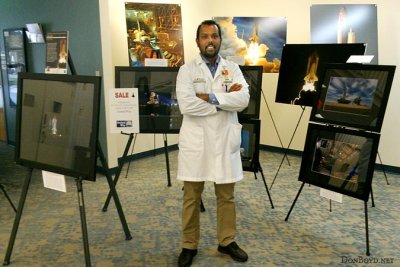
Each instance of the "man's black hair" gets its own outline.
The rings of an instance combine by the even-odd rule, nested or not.
[[[197,29],[196,35],[196,39],[199,39],[200,30],[201,26],[206,25],[213,25],[217,26],[218,30],[218,35],[219,33],[220,38],[222,38],[220,25],[215,21],[213,20],[204,20],[204,21],[200,23]]]

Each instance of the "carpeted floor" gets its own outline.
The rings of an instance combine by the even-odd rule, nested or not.
[[[297,178],[301,158],[290,156],[291,167],[285,161],[270,192],[275,208],[271,208],[261,176],[256,180],[253,173],[245,172],[245,179],[236,185],[238,244],[249,253],[248,263],[235,263],[228,256],[217,253],[215,201],[212,183],[207,183],[203,197],[206,210],[201,216],[201,242],[193,266],[400,266],[400,175],[388,173],[388,186],[382,172],[375,172],[373,184],[375,207],[368,203],[370,249],[371,255],[366,257],[364,202],[344,195],[343,203],[332,202],[332,212],[328,200],[319,196],[319,187],[305,185],[288,221],[284,220],[301,185]],[[168,188],[164,155],[150,157],[132,162],[126,179],[127,165],[123,170],[117,189],[131,234],[133,238],[127,241],[113,202],[106,213],[101,210],[108,192],[108,185],[105,177],[99,176],[96,182],[84,181],[83,186],[92,266],[176,266],[178,255],[181,249],[180,238],[182,183],[175,180],[177,150],[170,153],[172,186]],[[34,170],[11,258],[10,266],[85,266],[77,192],[74,178],[66,178],[68,192],[64,193],[44,188],[42,183],[40,171]],[[18,202],[23,182],[27,173],[26,169],[13,163],[13,148],[0,143],[0,180],[16,206]],[[4,260],[15,215],[4,194],[0,190],[0,256]],[[269,186],[282,158],[282,154],[260,151],[260,161]]]

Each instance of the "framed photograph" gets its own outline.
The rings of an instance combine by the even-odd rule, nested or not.
[[[380,65],[350,64],[327,64],[319,87],[319,93],[317,105],[313,107],[310,120],[315,121],[346,126],[356,128],[378,132],[380,132],[382,126],[387,103],[389,96],[392,84],[396,66]]]
[[[299,180],[314,185],[339,193],[363,200],[368,201],[370,192],[380,135],[381,134],[337,127],[313,123],[309,123],[309,125],[300,169]]]
[[[260,119],[244,119],[242,118],[238,120],[242,124],[241,139],[241,146],[240,150],[242,162],[242,166],[244,171],[258,172],[259,156],[260,134]]]
[[[18,77],[18,100],[21,104],[17,106],[17,124],[15,158],[17,163],[24,166],[74,177],[80,177],[87,180],[95,181],[96,177],[97,146],[101,77],[91,76],[48,74],[20,73]]]
[[[183,118],[180,112],[176,96],[176,79],[179,71],[179,67],[127,67],[117,66],[115,69],[115,88],[138,88],[139,100],[139,129],[140,133],[179,133]],[[240,66],[246,81],[249,85],[250,99],[248,107],[238,114],[239,118],[259,118],[262,83],[262,66]]]
[[[312,107],[316,102],[318,91],[317,84],[322,79],[323,65],[329,63],[346,63],[351,55],[364,55],[366,45],[362,43],[353,43],[349,44],[286,44],[283,48],[276,95],[275,102],[280,103]]]
[[[7,29],[3,30],[4,43],[6,64],[6,79],[8,88],[4,89],[8,89],[9,103],[11,107],[16,107],[17,103],[17,87],[18,73],[27,71],[26,60],[25,37],[24,28],[18,28],[16,29]]]
[[[242,72],[245,79],[249,86],[250,100],[247,108],[242,111],[238,113],[239,118],[248,118],[259,119],[260,111],[260,103],[262,87],[262,80],[263,70],[262,66],[239,66]]]
[[[182,116],[180,112],[176,97],[176,80],[179,69],[178,67],[115,67],[115,84],[116,88],[138,88],[139,100],[139,133],[178,133],[182,122]]]

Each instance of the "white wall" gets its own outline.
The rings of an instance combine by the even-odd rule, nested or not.
[[[188,61],[194,58],[198,52],[195,41],[195,33],[197,26],[202,20],[220,16],[234,16],[267,17],[282,16],[287,18],[287,43],[310,43],[310,5],[315,4],[377,4],[378,10],[378,30],[379,64],[386,65],[399,65],[400,61],[400,20],[397,16],[400,12],[400,6],[396,0],[332,1],[282,0],[278,1],[264,0],[249,0],[245,1],[235,0],[205,0],[145,1],[132,1],[133,2],[148,2],[181,4],[182,13],[185,60]],[[100,0],[100,5],[103,53],[104,81],[106,90],[114,86],[114,66],[128,66],[126,31],[124,8],[125,1],[119,0]],[[266,73],[263,77],[263,91],[267,101],[261,100],[261,144],[281,147],[277,133],[274,128],[267,106],[268,105],[283,143],[283,147],[287,147],[291,138],[302,111],[301,107],[275,103],[275,97],[278,75]],[[397,103],[400,98],[399,83],[400,69],[398,69],[394,80],[383,126],[379,152],[385,165],[400,167],[400,153],[396,152],[399,147],[396,137],[400,135],[400,121],[398,117],[400,113],[400,107]],[[117,158],[121,156],[126,143],[126,137],[116,134],[108,134],[108,156],[111,168],[116,166]],[[303,150],[310,108],[306,108],[290,148],[297,150]],[[153,149],[153,135],[139,135],[135,148],[135,153]],[[177,143],[177,135],[168,135],[169,144]],[[162,147],[162,138],[158,135],[155,146]]]

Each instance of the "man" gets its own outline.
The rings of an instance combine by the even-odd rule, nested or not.
[[[183,120],[179,138],[178,172],[177,178],[184,181],[184,187],[182,221],[182,250],[178,262],[178,266],[190,266],[197,250],[200,234],[200,227],[199,223],[201,195],[203,191],[205,181],[213,181],[217,200],[217,235],[219,244],[218,251],[230,255],[235,261],[246,262],[249,256],[235,243],[236,227],[236,218],[234,196],[234,184],[243,178],[243,174],[240,155],[241,133],[241,126],[238,122],[237,112],[247,107],[250,98],[247,84],[237,64],[225,60],[218,55],[221,43],[221,28],[215,21],[205,20],[197,28],[196,42],[200,52],[196,59],[182,66],[179,71],[177,79],[177,97],[180,110],[183,115]]]

